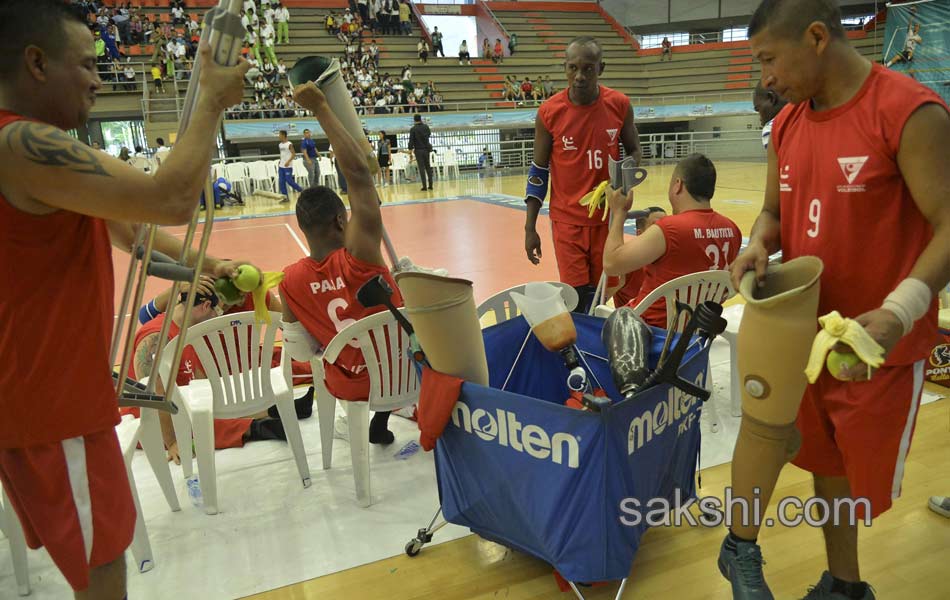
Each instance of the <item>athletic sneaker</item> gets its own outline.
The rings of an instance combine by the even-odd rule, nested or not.
[[[719,569],[723,576],[731,582],[733,593],[733,600],[774,600],[774,597],[765,581],[762,568],[765,563],[762,557],[761,550],[757,544],[748,542],[733,542],[727,534],[722,544],[718,562]]]
[[[950,518],[950,497],[937,496],[930,497],[928,505],[931,510],[945,517]]]
[[[851,598],[845,594],[831,591],[834,579],[829,571],[824,571],[820,580],[816,586],[809,587],[808,594],[801,600],[851,600]],[[870,585],[868,585],[865,593],[860,600],[875,600],[875,596]]]

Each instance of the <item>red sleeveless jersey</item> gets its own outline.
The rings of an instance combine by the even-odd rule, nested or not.
[[[187,386],[195,377],[196,369],[201,367],[200,361],[193,347],[189,345],[184,347],[176,378],[176,384],[180,386]],[[147,335],[160,333],[164,321],[168,314],[164,313],[159,315],[138,329],[134,338],[133,348],[136,348]],[[180,330],[179,326],[173,321],[169,324],[168,340],[173,340],[178,334]],[[167,343],[162,353],[170,353],[175,351],[175,343]],[[130,368],[129,377],[138,381],[139,377],[134,371],[134,361]]]
[[[105,221],[61,209],[48,215],[27,214],[13,207],[0,195],[0,380],[0,448],[18,448],[54,442],[115,427],[119,419],[109,362],[113,317],[114,282],[110,240]],[[25,117],[0,110],[0,129]]]
[[[588,216],[589,209],[578,204],[579,200],[603,181],[609,179],[608,158],[619,159],[620,133],[630,106],[628,96],[609,88],[600,85],[600,95],[594,103],[584,106],[575,105],[570,100],[566,89],[546,100],[538,110],[538,117],[553,139],[550,161],[550,217],[552,221],[585,226],[605,226],[599,210],[593,219]]]
[[[888,294],[906,277],[933,236],[932,228],[917,207],[896,163],[903,127],[911,115],[924,104],[935,103],[947,108],[937,93],[902,74],[875,64],[861,89],[848,103],[832,110],[815,112],[809,102],[788,106],[776,117],[772,135],[780,171],[781,242],[784,259],[813,254],[824,261],[819,303],[819,316],[834,310],[849,318],[879,308]],[[908,364],[928,356],[935,342],[937,329],[937,302],[935,298],[930,310],[888,355],[886,365]]]
[[[403,300],[394,280],[386,267],[365,262],[356,258],[343,247],[333,252],[319,262],[307,256],[284,269],[285,277],[279,286],[281,298],[307,330],[325,348],[336,334],[347,326],[365,317],[387,309],[381,307],[365,308],[356,298],[357,290],[368,280],[381,274],[394,291],[392,301],[395,306],[402,306]],[[349,400],[366,400],[369,392],[369,379],[362,353],[357,343],[353,341],[342,350],[334,364],[325,363],[327,390],[336,397]]]
[[[666,282],[691,273],[713,270],[726,270],[737,257],[742,240],[741,231],[732,220],[710,209],[688,211],[662,218],[655,224],[663,232],[666,242],[666,251],[662,257],[653,263],[644,267],[644,279],[638,294],[628,305],[633,307],[640,303],[648,294]],[[643,313],[642,317],[648,324],[662,328],[667,328],[666,302],[661,300],[656,302]]]

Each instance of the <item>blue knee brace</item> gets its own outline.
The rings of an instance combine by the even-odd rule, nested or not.
[[[543,204],[545,198],[547,194],[550,173],[549,168],[541,167],[532,162],[528,174],[526,189],[526,198],[535,198]]]

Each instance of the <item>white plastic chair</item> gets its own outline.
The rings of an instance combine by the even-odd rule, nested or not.
[[[456,177],[460,177],[460,173],[457,154],[455,150],[450,148],[443,155],[443,174],[446,179],[448,176],[449,172],[454,171]]]
[[[357,502],[362,507],[369,507],[372,503],[370,475],[369,438],[369,412],[391,411],[410,406],[418,401],[419,385],[409,346],[409,339],[390,312],[384,311],[364,318],[342,329],[329,343],[321,356],[316,356],[311,360],[316,386],[317,405],[323,452],[323,469],[330,469],[332,460],[333,428],[337,399],[343,403],[346,412]],[[334,364],[343,348],[355,342],[362,351],[370,382],[368,401],[350,401],[335,398],[325,389],[323,360]]]
[[[394,185],[399,182],[397,175],[401,172],[404,180],[408,178],[408,172],[409,158],[407,154],[402,152],[393,152],[391,162],[391,168]]]
[[[318,184],[323,185],[332,189],[338,189],[338,183],[335,170],[331,159],[324,156],[318,159],[318,163],[320,172],[320,180]]]
[[[298,155],[292,162],[293,176],[296,182],[299,185],[305,189],[309,186],[309,174],[307,170],[302,157]]]
[[[263,412],[276,405],[304,487],[311,486],[310,472],[295,410],[292,385],[291,362],[286,353],[282,353],[281,367],[270,368],[276,334],[281,324],[281,314],[271,311],[271,325],[256,323],[253,311],[220,316],[191,326],[187,333],[186,344],[194,348],[207,378],[193,381],[187,386],[176,386],[174,400],[189,419],[174,420],[184,477],[192,476],[192,448],[189,442],[193,434],[198,463],[198,472],[204,507],[206,514],[217,514],[218,506],[214,449],[214,419],[242,418]],[[170,353],[163,361],[162,376],[165,381],[173,358]]]
[[[688,274],[669,281],[655,289],[633,308],[637,315],[642,315],[648,308],[661,299],[665,300],[668,319],[667,329],[673,324],[669,321],[675,314],[675,302],[681,302],[693,308],[706,301],[722,303],[735,295],[736,291],[732,285],[730,272],[725,270],[713,270]],[[736,412],[738,389],[738,376],[736,371],[735,348],[735,336],[722,336],[730,343],[731,362],[731,394],[730,405],[732,414]],[[720,419],[714,403],[711,399],[703,405],[704,416],[708,417],[711,432],[715,433],[719,431]],[[596,316],[607,317],[614,309],[601,304],[595,311]],[[682,332],[688,320],[688,315],[684,313],[675,325],[674,332]],[[707,366],[707,389],[712,389],[712,373],[711,366]]]
[[[240,189],[241,193],[245,195],[249,195],[250,189],[250,180],[246,163],[240,162],[226,163],[224,170],[226,178],[234,185],[236,189]]]
[[[144,425],[149,424],[126,414],[115,429],[123,456],[136,513],[134,534],[130,549],[137,568],[141,574],[150,571],[154,566],[154,560],[131,465],[137,445],[142,441],[140,437]],[[0,486],[2,501],[0,508],[0,529],[7,537],[10,548],[18,595],[27,597],[31,592],[27,554],[27,547],[22,527],[5,490]],[[162,459],[165,463],[165,472],[169,469],[163,453]],[[174,510],[180,510],[176,496]],[[157,415],[152,411],[146,411],[153,414],[157,425]],[[171,483],[170,471],[167,482]]]
[[[510,295],[511,292],[523,293],[527,284],[522,284],[499,292],[482,302],[477,308],[477,315],[480,321],[489,312],[494,313],[496,324],[504,322],[520,315],[518,307]],[[576,307],[579,300],[576,290],[572,287],[564,283],[551,281],[547,283],[559,288],[568,310],[573,311]]]
[[[268,191],[276,190],[274,178],[271,173],[267,161],[255,161],[248,164],[248,174],[255,191],[261,189]]]
[[[23,531],[14,509],[5,491],[0,484],[0,490],[2,497],[2,505],[0,505],[0,529],[8,539],[14,574],[17,586],[18,596],[28,596],[31,592],[31,587],[29,581],[29,570],[27,558],[27,547]]]

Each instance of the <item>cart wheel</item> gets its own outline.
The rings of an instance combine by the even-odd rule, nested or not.
[[[419,539],[412,539],[406,544],[405,549],[406,554],[410,557],[414,557],[419,554],[422,548],[423,544]]]

